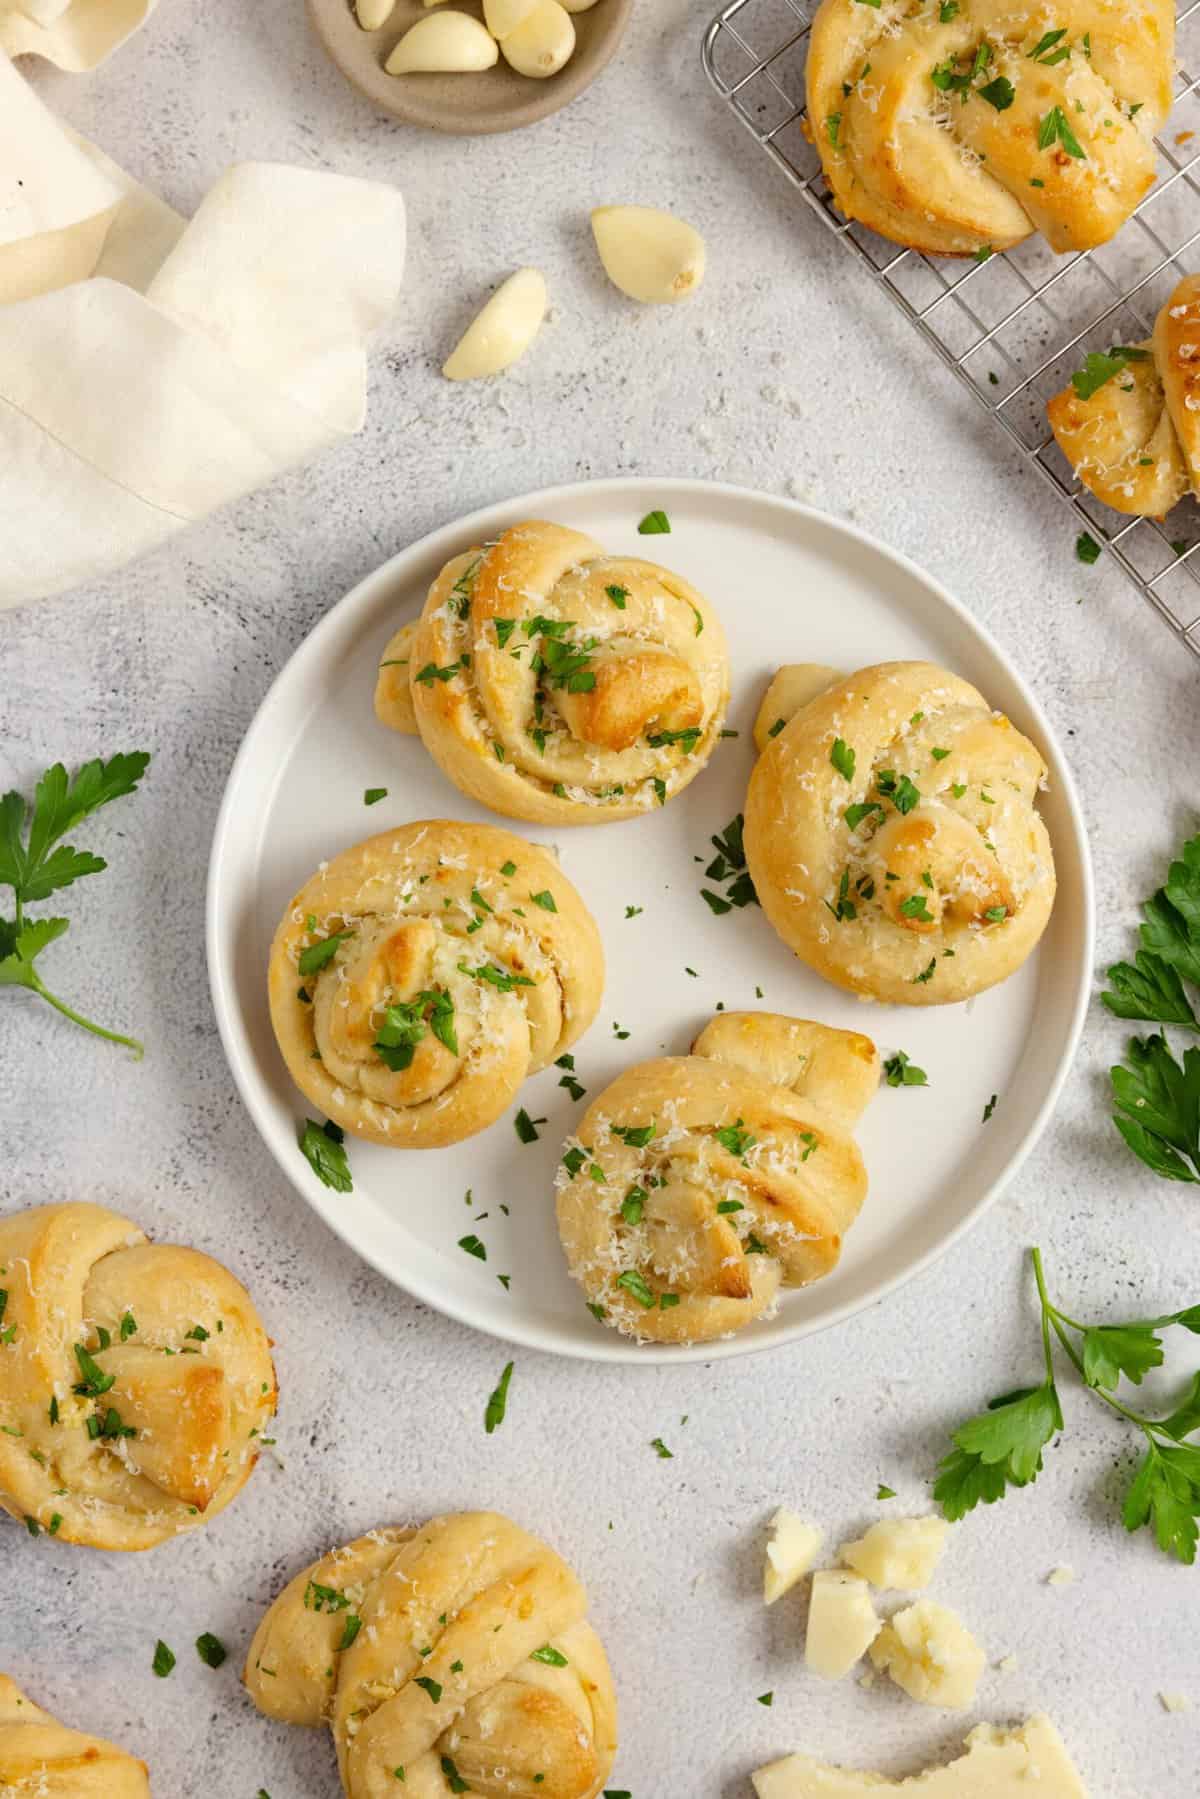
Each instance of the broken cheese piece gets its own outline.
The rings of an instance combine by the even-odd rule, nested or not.
[[[874,1609],[867,1583],[858,1576],[841,1570],[822,1570],[813,1575],[805,1649],[805,1664],[811,1672],[826,1680],[837,1680],[845,1676],[874,1642],[880,1633],[881,1623]]]
[[[822,1534],[789,1509],[780,1507],[771,1521],[772,1534],[767,1544],[764,1571],[764,1603],[771,1606],[811,1570],[822,1545]]]
[[[904,1799],[1087,1799],[1085,1788],[1052,1722],[1040,1714],[1014,1732],[1003,1732],[985,1724],[972,1731],[966,1740],[965,1753],[948,1766],[930,1769],[909,1779],[895,1780],[873,1773],[857,1773],[816,1762],[805,1755],[794,1755],[757,1771],[752,1778],[758,1799],[888,1799],[889,1794]]]
[[[971,1705],[986,1662],[985,1652],[954,1611],[931,1600],[921,1600],[895,1614],[871,1644],[871,1660],[876,1668],[887,1673],[912,1698],[924,1704],[958,1710]]]
[[[842,1545],[838,1559],[880,1589],[921,1590],[927,1587],[944,1548],[949,1527],[944,1519],[931,1516],[914,1519],[885,1520],[871,1526],[862,1538]]]

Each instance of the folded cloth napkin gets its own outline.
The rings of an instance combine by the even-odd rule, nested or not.
[[[234,166],[219,179],[189,223],[132,181],[91,145],[69,136],[0,54],[0,607],[52,594],[111,570],[203,515],[360,427],[365,416],[367,335],[390,313],[402,279],[405,247],[404,204],[398,190],[372,182],[262,162]]]
[[[0,0],[0,50],[12,55],[37,54],[72,72],[93,68],[140,26],[155,6],[157,0]]]

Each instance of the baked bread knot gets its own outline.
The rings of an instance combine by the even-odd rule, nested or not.
[[[146,1765],[109,1742],[66,1727],[36,1705],[6,1676],[0,1673],[0,1795],[33,1799],[149,1799],[150,1789]]]
[[[487,1127],[502,1114],[526,1078],[569,1049],[593,1021],[604,989],[604,956],[597,924],[551,854],[499,828],[437,820],[411,824],[369,839],[325,863],[291,900],[276,932],[269,963],[270,1012],[275,1033],[292,1078],[304,1094],[346,1131],[394,1148],[428,1148],[454,1143]]]
[[[837,207],[888,239],[933,255],[968,255],[1009,249],[1037,230],[1061,253],[1104,244],[1115,234],[1156,180],[1154,137],[1171,111],[1176,12],[1174,0],[1081,0],[1065,12],[1014,0],[928,0],[823,0],[813,22],[807,68],[808,119]]]
[[[927,662],[895,662],[869,667],[835,683],[799,709],[767,745],[750,778],[743,837],[749,870],[766,915],[793,952],[828,980],[866,997],[910,1006],[960,1001],[1011,976],[1033,950],[1048,922],[1056,890],[1050,837],[1034,803],[1047,771],[1039,750],[967,682]]]
[[[1123,513],[1163,518],[1189,492],[1200,497],[1200,274],[1182,280],[1157,316],[1153,337],[1141,344],[1090,355],[1069,386],[1050,401],[1046,412],[1055,436],[1080,481],[1106,504]]]
[[[327,1722],[333,1733],[344,1792],[352,1799],[388,1799],[401,1789],[426,1799],[466,1792],[499,1799],[595,1799],[603,1787],[616,1753],[616,1701],[604,1649],[588,1621],[585,1588],[562,1559],[542,1542],[497,1513],[473,1512],[437,1517],[417,1530],[386,1527],[334,1551],[295,1577],[266,1612],[250,1647],[243,1678],[258,1709],[283,1722],[314,1726]]]
[[[703,1030],[687,1056],[656,1059],[629,1068],[591,1104],[565,1151],[556,1182],[558,1225],[569,1268],[597,1317],[626,1334],[655,1342],[700,1343],[731,1333],[774,1308],[781,1288],[805,1286],[831,1271],[867,1191],[866,1170],[851,1131],[879,1082],[879,1053],[866,1036],[768,1013],[722,1013]]]
[[[434,582],[418,623],[402,626],[385,649],[376,688],[376,715],[394,730],[418,731],[439,766],[464,793],[501,814],[545,824],[592,824],[628,818],[664,804],[700,773],[720,736],[729,692],[728,655],[720,621],[704,596],[672,572],[642,558],[608,557],[592,538],[555,524],[534,520],[508,529],[496,541],[453,558]]]
[[[214,1518],[241,1490],[257,1459],[257,1443],[275,1408],[277,1387],[266,1335],[247,1291],[222,1265],[192,1248],[153,1244],[128,1220],[98,1205],[77,1203],[33,1208],[0,1220],[0,1290],[4,1344],[0,1354],[0,1505],[30,1530],[109,1550],[143,1550]]]

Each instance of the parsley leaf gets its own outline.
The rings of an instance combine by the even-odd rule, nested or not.
[[[1088,352],[1083,369],[1075,372],[1071,378],[1074,390],[1079,399],[1088,400],[1103,386],[1126,368],[1131,361],[1144,360],[1144,353],[1121,346],[1114,346],[1107,352]]]
[[[1037,140],[1038,148],[1043,151],[1058,142],[1070,157],[1086,161],[1086,153],[1073,133],[1061,106],[1055,105],[1040,121]]]
[[[200,1659],[209,1667],[215,1669],[220,1667],[227,1658],[227,1650],[220,1640],[213,1633],[205,1632],[196,1639],[195,1646]]]
[[[515,1364],[511,1361],[505,1365],[499,1382],[489,1397],[485,1409],[485,1429],[487,1434],[492,1434],[505,1419],[509,1388]]]
[[[22,986],[40,997],[73,1022],[96,1036],[129,1047],[140,1060],[144,1046],[136,1039],[103,1028],[62,1001],[44,984],[34,962],[44,949],[68,930],[68,921],[59,917],[27,922],[24,909],[85,876],[101,872],[108,866],[103,858],[61,842],[65,835],[104,805],[134,792],[151,759],[147,752],[134,752],[85,764],[71,780],[61,762],[50,767],[37,782],[32,810],[16,790],[0,795],[0,886],[10,886],[14,893],[14,920],[0,919],[0,986]]]
[[[1077,537],[1075,547],[1076,558],[1082,563],[1089,566],[1096,563],[1101,553],[1101,546],[1089,532],[1084,531]]]
[[[354,1189],[346,1151],[344,1147],[344,1133],[333,1121],[328,1121],[322,1126],[312,1119],[306,1119],[299,1141],[300,1149],[316,1175],[325,1185],[338,1192],[349,1192]]]
[[[928,1080],[926,1072],[916,1065],[911,1063],[907,1054],[902,1049],[886,1060],[884,1064],[884,1073],[888,1087],[917,1086],[927,1086]]]
[[[830,754],[830,762],[837,772],[847,781],[852,781],[855,772],[856,756],[854,749],[846,744],[839,736],[834,740]]]
[[[662,509],[655,509],[643,517],[637,527],[638,533],[643,535],[664,534],[671,534],[671,525],[667,514]]]

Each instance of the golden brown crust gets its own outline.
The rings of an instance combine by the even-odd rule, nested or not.
[[[664,803],[699,774],[719,738],[728,696],[728,658],[721,624],[705,597],[678,576],[644,559],[608,557],[590,537],[549,522],[529,521],[506,530],[497,541],[452,558],[433,583],[419,622],[396,633],[386,649],[375,694],[379,719],[402,732],[413,728],[399,690],[408,678],[412,720],[441,769],[470,797],[507,816],[550,824],[592,824],[636,816]]]
[[[275,1408],[276,1388],[268,1341],[249,1296],[227,1269],[194,1249],[151,1244],[131,1222],[97,1205],[71,1204],[30,1209],[0,1221],[0,1283],[6,1288],[5,1331],[13,1333],[0,1355],[0,1504],[11,1514],[65,1540],[113,1550],[146,1549],[212,1518],[240,1492],[257,1459],[257,1442]],[[86,1374],[79,1351],[92,1359]]]
[[[333,1552],[292,1579],[262,1619],[248,1655],[244,1677],[252,1699],[268,1715],[288,1722],[331,1725],[347,1799],[373,1799],[392,1790],[400,1766],[409,1789],[430,1797],[467,1789],[496,1799],[546,1793],[553,1799],[594,1799],[603,1787],[616,1753],[616,1701],[603,1648],[586,1620],[586,1594],[568,1566],[542,1542],[494,1512],[437,1517],[419,1529],[383,1529]]]
[[[879,1082],[879,1059],[874,1044],[860,1034],[766,1013],[724,1013],[703,1030],[688,1056],[653,1060],[628,1069],[591,1104],[567,1150],[556,1181],[559,1230],[570,1271],[606,1323],[640,1339],[667,1342],[703,1342],[730,1333],[772,1308],[781,1286],[806,1285],[832,1270],[866,1193],[866,1171],[850,1132]]]
[[[751,776],[743,833],[749,870],[768,919],[796,954],[826,978],[863,996],[913,1006],[964,1000],[1014,973],[1034,948],[1048,921],[1056,889],[1052,850],[1034,800],[1047,772],[1039,751],[970,684],[932,664],[887,663],[859,671],[809,702],[770,743]]]
[[[147,1766],[112,1743],[69,1728],[33,1703],[8,1677],[0,1673],[0,1793],[32,1799],[150,1799]]]
[[[1173,0],[1137,0],[1125,7],[1108,0],[1071,0],[1050,12],[1025,0],[963,0],[951,9],[893,0],[866,6],[859,0],[823,0],[814,20],[807,63],[808,113],[827,179],[839,209],[892,240],[938,256],[1008,249],[1038,229],[1058,251],[1090,248],[1111,238],[1155,181],[1153,138],[1171,108],[1175,18]],[[1066,136],[1051,128],[1056,115],[1066,123]]]
[[[396,1148],[437,1148],[472,1135],[498,1119],[527,1076],[552,1062],[582,1035],[596,1015],[604,985],[604,954],[597,927],[578,893],[549,852],[497,827],[424,820],[372,837],[323,865],[287,906],[272,945],[269,968],[270,1011],[275,1034],[294,1082],[326,1115],[351,1134]],[[405,1025],[408,1049],[382,1054],[389,1020]],[[340,940],[323,966],[306,970],[304,953],[337,936]]]

